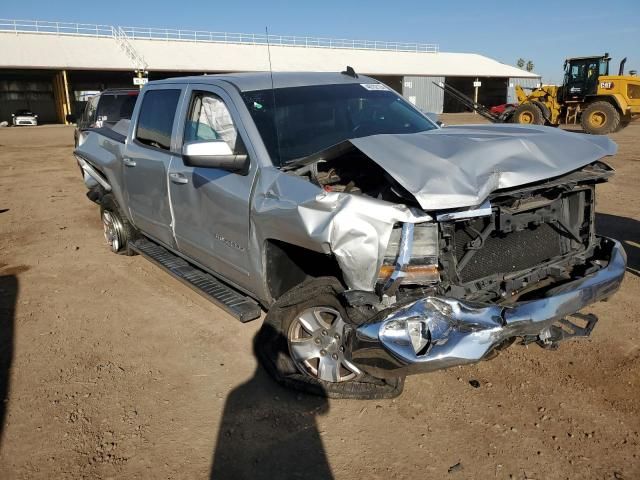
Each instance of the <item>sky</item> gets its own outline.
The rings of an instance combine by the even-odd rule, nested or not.
[[[441,51],[479,53],[513,66],[520,57],[532,61],[545,82],[561,83],[563,63],[566,57],[609,54],[613,57],[612,68],[617,74],[618,63],[624,56],[628,57],[627,69],[640,70],[640,0],[601,0],[557,1],[539,0],[533,2],[462,0],[421,1],[405,0],[400,2],[369,0],[365,2],[325,0],[317,1],[264,1],[139,0],[98,2],[67,0],[36,1],[32,0],[10,1],[4,0],[0,6],[0,18],[13,19],[63,21],[114,25],[248,33],[264,33],[266,26],[271,34],[428,43],[438,43]]]

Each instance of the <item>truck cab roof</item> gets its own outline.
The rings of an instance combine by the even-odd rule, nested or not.
[[[238,73],[179,77],[149,82],[149,85],[164,84],[188,84],[192,83],[203,84],[218,84],[223,81],[236,87],[239,91],[244,92],[268,89],[272,87],[272,78],[270,72],[253,72],[251,73]],[[273,88],[280,88],[297,87],[319,85],[362,83],[368,84],[381,83],[370,77],[359,75],[355,77],[345,74],[333,72],[273,72]]]

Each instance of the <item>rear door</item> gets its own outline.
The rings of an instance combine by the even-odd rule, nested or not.
[[[174,219],[175,237],[179,251],[239,286],[250,290],[249,225],[249,201],[256,170],[256,162],[251,160],[252,149],[233,102],[223,89],[210,85],[189,88],[185,98],[185,115],[181,120],[181,143],[206,141],[222,139],[236,152],[240,141],[249,155],[251,164],[247,173],[234,173],[216,168],[189,167],[184,164],[181,157],[175,157],[169,173],[169,187]]]
[[[134,125],[132,126],[133,140],[128,142],[123,159],[123,174],[128,207],[135,226],[147,235],[161,243],[171,247],[175,246],[172,230],[172,219],[167,180],[167,176],[171,162],[175,159],[175,118],[183,93],[181,86],[173,85],[152,86],[144,93]]]

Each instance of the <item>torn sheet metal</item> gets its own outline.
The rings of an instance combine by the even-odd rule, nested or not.
[[[517,302],[507,306],[466,302],[454,298],[440,297],[425,297],[391,312],[384,318],[357,327],[352,347],[352,358],[357,366],[370,373],[381,378],[403,374],[423,373],[454,366],[477,362],[484,358],[495,348],[515,337],[548,338],[549,330],[555,322],[615,293],[621,285],[626,266],[626,256],[621,243],[601,236],[601,247],[598,260],[606,266],[581,278],[566,283],[547,292],[545,297]]]
[[[277,239],[319,252],[334,255],[343,273],[344,280],[351,289],[372,291],[374,288],[394,224],[401,222],[417,223],[434,220],[430,216],[402,205],[385,202],[367,197],[335,192],[326,192],[302,178],[293,175],[285,174],[274,168],[266,168],[261,171],[254,195],[252,220],[254,241],[261,245],[266,239]]]
[[[607,156],[616,154],[617,145],[606,137],[572,133],[549,127],[512,125],[475,125],[450,127],[413,134],[383,134],[351,139],[312,156],[314,160],[323,158],[327,155],[336,156],[354,146],[385,170],[416,198],[421,207],[426,210],[451,209],[478,206],[495,190],[515,187],[544,180],[565,174]]]

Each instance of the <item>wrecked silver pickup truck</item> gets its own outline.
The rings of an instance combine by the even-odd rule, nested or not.
[[[256,351],[266,369],[283,384],[334,397],[369,398],[398,395],[405,376],[488,359],[515,341],[552,347],[565,338],[589,334],[597,319],[577,312],[588,305],[611,296],[622,282],[626,259],[620,243],[594,233],[595,184],[606,181],[613,170],[600,159],[615,153],[616,145],[607,138],[563,132],[558,129],[509,125],[489,125],[440,128],[395,92],[375,80],[350,71],[339,73],[241,74],[179,78],[149,83],[140,93],[131,121],[123,120],[113,129],[94,129],[75,153],[93,200],[100,204],[106,239],[114,253],[142,254],[244,322],[268,312],[256,342]]]

